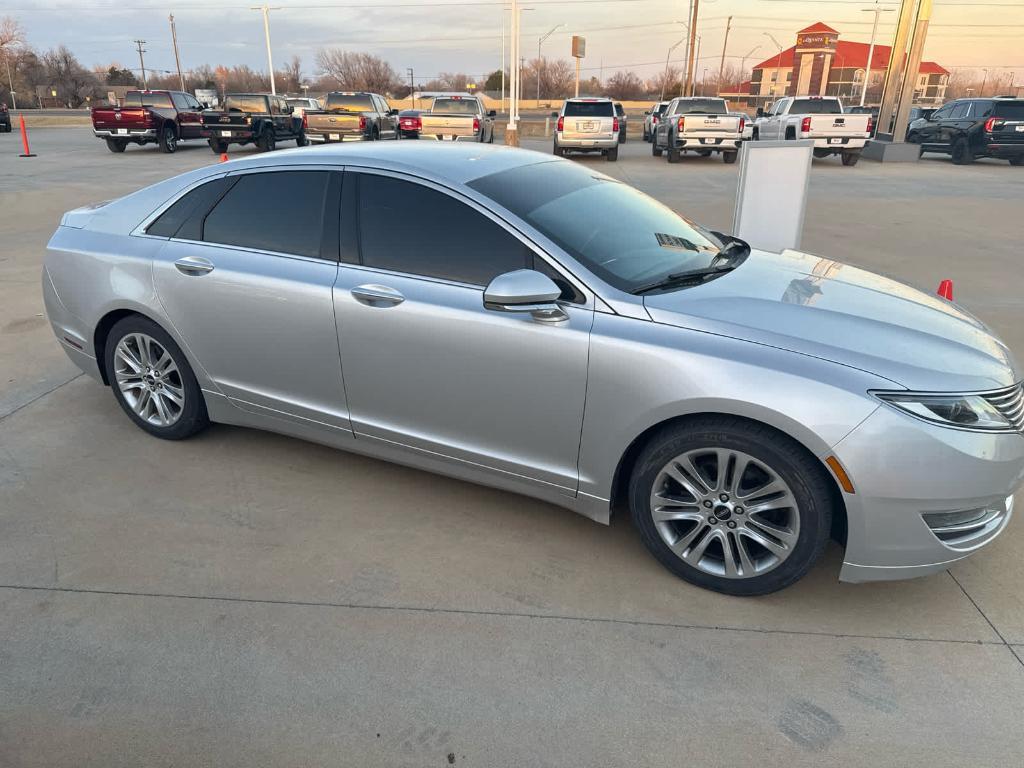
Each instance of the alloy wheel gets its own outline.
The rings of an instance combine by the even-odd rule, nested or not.
[[[650,497],[650,514],[660,537],[675,555],[694,568],[712,575],[732,579],[743,579],[762,575],[778,567],[794,551],[800,535],[800,517],[796,499],[789,485],[765,462],[741,451],[723,448],[694,449],[675,457],[661,469],[655,479]]]
[[[168,427],[174,425],[181,417],[185,404],[185,388],[181,373],[171,354],[155,339],[143,333],[132,333],[120,338],[114,353],[114,372],[117,385],[126,403],[139,418],[157,427]]]

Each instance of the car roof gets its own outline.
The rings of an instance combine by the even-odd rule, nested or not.
[[[307,165],[346,165],[395,170],[437,179],[448,184],[462,185],[481,177],[518,167],[556,160],[550,154],[498,145],[471,143],[403,142],[340,143],[297,149],[282,150],[272,153],[255,155],[212,167],[231,171],[282,165],[294,166]]]

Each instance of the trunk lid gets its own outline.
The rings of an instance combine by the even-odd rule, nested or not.
[[[993,110],[993,114],[986,126],[990,131],[992,141],[1001,144],[1024,144],[1024,101],[1013,101],[1009,102],[997,102]]]
[[[360,118],[366,119],[358,113],[339,110],[328,112],[307,112],[305,117],[307,126],[306,133],[323,134],[332,137],[336,135],[339,139],[344,136],[363,135],[365,128],[360,128]]]

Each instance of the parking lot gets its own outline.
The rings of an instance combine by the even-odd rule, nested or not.
[[[811,575],[783,592],[761,598],[730,598],[696,588],[673,577],[648,555],[625,516],[606,527],[544,503],[269,434],[219,425],[181,444],[154,440],[127,420],[108,391],[78,372],[59,349],[43,313],[38,274],[45,245],[64,210],[115,196],[218,159],[204,143],[183,144],[173,156],[148,146],[113,155],[84,128],[46,128],[31,133],[36,158],[19,159],[16,133],[0,137],[0,766],[230,766],[278,765],[443,766],[789,765],[1003,766],[1024,754],[1021,712],[1024,707],[1024,525],[1017,519],[997,542],[950,572],[912,581],[855,585],[836,582],[843,552],[834,543]],[[1020,218],[1024,170],[986,159],[965,168],[930,155],[918,163],[841,165],[837,158],[814,161],[803,248],[934,290],[942,278],[953,279],[956,299],[990,325],[1020,356],[1024,351]],[[577,160],[624,180],[710,228],[729,230],[739,166],[689,155],[672,167],[632,139],[614,164],[596,156]],[[526,139],[524,147],[550,152],[550,142]]]

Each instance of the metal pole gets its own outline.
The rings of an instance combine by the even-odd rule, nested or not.
[[[180,61],[179,52],[176,35],[176,27],[173,14],[169,14],[169,19],[172,37],[172,41],[181,91],[185,91],[185,84],[182,73]]]
[[[13,86],[13,81],[11,71],[9,58],[10,58],[9,50],[5,47],[4,50],[4,55],[9,83],[9,90],[11,95],[12,109],[17,109],[16,103],[15,92]]]
[[[983,78],[983,82],[979,91],[979,96],[984,96],[984,91],[987,83],[988,69],[983,67],[983,72],[984,74]]]
[[[682,24],[686,30],[686,43],[684,48],[683,61],[683,67],[680,76],[680,96],[686,96],[685,87],[686,77],[689,70],[689,63],[691,47],[690,42],[690,30],[693,13],[693,0],[688,1],[687,22],[675,22]]]
[[[913,97],[921,61],[932,9],[932,0],[920,0],[916,15],[915,24],[907,58],[907,68],[903,82],[903,86],[896,102],[897,106],[893,128],[893,141],[903,142],[905,138],[909,115],[913,102]]]
[[[537,102],[539,107],[540,95],[540,83],[541,61],[541,47],[544,41],[564,25],[560,23],[554,27],[548,32],[539,38],[538,45],[538,61],[536,79],[537,77]]]
[[[147,41],[138,39],[134,41],[137,46],[140,62],[141,73],[143,84],[143,90],[147,90],[147,81],[143,55],[146,50],[142,47]]]
[[[279,10],[279,8],[271,8],[265,4],[257,7],[251,7],[251,10],[258,10],[262,12],[263,16],[266,46],[267,50],[269,73],[271,89],[271,94],[276,95],[276,87],[273,62],[272,60],[271,43],[269,25],[269,10]]]
[[[503,8],[501,14],[501,58],[500,62],[501,80],[501,111],[504,112],[505,108],[506,84],[505,80],[506,66],[505,54],[506,54],[505,36],[506,32],[505,25],[505,9]]]
[[[519,15],[518,0],[511,0],[511,12],[509,54],[509,74],[510,78],[509,105],[509,116],[506,128],[506,144],[513,146],[519,146],[517,127],[517,73],[518,53],[517,48]]]
[[[580,58],[576,56],[575,61],[575,87],[574,96],[579,97],[580,66]]]
[[[416,109],[415,102],[414,70],[410,66],[407,71],[409,77],[410,87],[410,97],[412,109]]]
[[[663,77],[663,81],[659,101],[663,101],[669,69],[669,64],[671,55],[674,50],[686,40],[684,38],[671,46],[668,50],[666,56],[665,71]]]
[[[699,0],[692,0],[692,11],[689,23],[689,37],[688,58],[687,71],[683,89],[686,94],[692,95],[693,78],[694,58],[697,18],[699,10]]]
[[[898,104],[899,94],[899,83],[904,74],[907,42],[911,30],[916,2],[912,0],[901,0],[901,6],[883,86],[883,90],[877,123],[877,133],[887,133]],[[893,140],[898,137],[893,133]]]
[[[726,55],[729,33],[731,25],[732,16],[730,15],[727,20],[727,24],[724,37],[722,53],[718,79],[718,93],[721,94],[722,82],[724,70],[724,62]]]
[[[862,87],[860,99],[860,106],[864,106],[871,73],[871,68],[875,43],[880,16],[881,12],[892,12],[893,9],[879,7],[879,0],[875,0],[875,8],[863,9],[861,11],[874,13],[874,18],[871,35],[865,77]]]
[[[698,65],[700,61],[701,35],[696,35],[696,56],[694,64]],[[690,90],[689,96],[693,96],[695,93],[696,82],[695,77]],[[702,84],[702,96],[703,94],[703,82]]]
[[[781,77],[781,57],[783,49],[782,45],[768,32],[764,32],[763,34],[768,37],[776,46],[778,50],[775,72],[776,76],[776,85]],[[774,84],[771,88],[771,93],[768,95],[775,96],[775,88]]]

